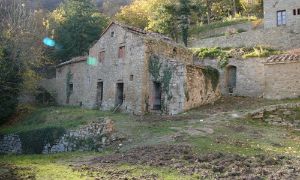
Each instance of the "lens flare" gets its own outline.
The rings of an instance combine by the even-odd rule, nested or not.
[[[47,46],[52,47],[54,47],[56,43],[55,42],[53,39],[47,37],[43,39],[43,43]]]
[[[87,64],[92,66],[96,66],[98,61],[96,61],[98,60],[94,57],[89,56],[87,60]]]

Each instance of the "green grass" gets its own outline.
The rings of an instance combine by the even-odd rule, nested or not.
[[[248,17],[238,16],[234,18],[231,17],[227,18],[222,21],[219,21],[213,22],[209,24],[200,24],[195,26],[191,28],[190,33],[193,35],[197,35],[200,33],[206,32],[209,31],[220,28],[230,26],[247,22],[257,20],[257,18],[255,17]]]
[[[74,160],[79,158],[82,160],[91,157],[98,156],[110,153],[110,150],[105,153],[99,153],[91,152],[83,153],[77,152],[67,153],[63,153],[51,155],[12,155],[0,156],[0,163],[11,164],[18,166],[21,170],[17,170],[17,174],[21,177],[26,178],[29,174],[34,174],[36,179],[75,179],[73,180],[86,179],[87,172],[83,172],[73,171],[71,167],[68,166],[68,161]]]
[[[99,118],[109,116],[115,120],[119,120],[128,118],[128,115],[124,114],[117,113],[115,114],[111,112],[107,111],[108,112],[104,112],[97,110],[92,110],[84,109],[76,107],[46,107],[42,108],[37,108],[31,113],[24,118],[24,120],[10,126],[4,126],[0,128],[0,133],[4,134],[21,132],[38,129],[50,127],[60,127],[68,129],[72,129],[85,124],[92,121],[98,120]]]
[[[75,128],[98,118],[107,116],[114,120],[117,131],[119,135],[123,135],[128,141],[124,142],[121,151],[126,151],[132,148],[146,145],[183,144],[190,144],[196,153],[203,154],[218,152],[251,156],[260,154],[269,155],[287,155],[293,157],[300,157],[300,132],[282,127],[272,126],[263,122],[246,119],[233,119],[229,116],[222,120],[209,120],[209,114],[204,114],[200,109],[181,114],[175,120],[159,120],[151,121],[151,116],[144,118],[148,120],[141,121],[138,117],[122,114],[114,114],[110,112],[103,112],[96,110],[85,110],[80,108],[70,107],[45,107],[36,109],[33,113],[28,116],[21,122],[9,127],[2,127],[0,132],[16,132],[50,126],[62,126],[65,128]],[[93,179],[97,176],[111,178],[109,171],[126,172],[126,177],[141,177],[145,174],[154,174],[160,179],[197,179],[197,177],[181,174],[177,170],[164,167],[152,167],[143,165],[121,164],[114,164],[106,168],[95,171],[85,170],[75,171],[68,165],[79,161],[83,161],[87,159],[113,153],[112,149],[108,149],[101,153],[89,152],[85,153],[75,152],[65,153],[50,155],[23,155],[19,156],[13,155],[0,156],[0,163],[11,164],[21,167],[26,167],[27,169],[16,170],[23,178],[33,173],[37,179]],[[187,132],[192,128],[213,128],[214,134],[196,135],[192,136]],[[299,99],[288,99],[279,101],[266,101],[265,104],[275,104],[282,103],[299,102]],[[182,138],[171,140],[174,135],[180,135]],[[0,174],[6,170],[0,167]],[[205,121],[198,121],[203,118]]]

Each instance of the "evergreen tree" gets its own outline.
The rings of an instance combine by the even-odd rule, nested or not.
[[[107,25],[108,19],[99,13],[95,5],[89,0],[67,0],[56,9],[52,13],[52,25],[54,28],[54,38],[58,44],[54,51],[54,58],[59,61],[66,61],[73,57],[84,55],[86,53],[88,53],[89,48],[94,41],[98,39],[101,34],[103,30]]]
[[[180,0],[179,13],[180,11],[180,24],[182,36],[182,39],[185,45],[186,46],[187,46],[189,33],[189,17],[191,12],[190,9],[190,0]]]

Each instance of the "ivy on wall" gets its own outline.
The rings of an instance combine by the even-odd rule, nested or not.
[[[150,56],[149,65],[149,72],[153,78],[154,81],[157,82],[161,83],[162,87],[162,90],[163,94],[167,95],[167,100],[163,95],[162,101],[161,99],[162,111],[167,112],[168,110],[167,111],[166,101],[170,101],[172,98],[173,97],[171,92],[170,91],[170,86],[172,78],[172,74],[173,74],[172,68],[167,66],[167,65],[163,67],[158,56],[156,55],[152,55]],[[162,76],[161,74],[162,72]]]
[[[202,70],[205,76],[206,86],[206,91],[208,88],[208,82],[210,79],[212,86],[213,90],[215,91],[219,83],[219,81],[220,75],[218,70],[210,66],[205,67],[203,70]]]

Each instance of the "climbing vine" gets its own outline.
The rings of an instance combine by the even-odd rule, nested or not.
[[[208,88],[208,81],[210,80],[214,91],[215,91],[219,83],[219,79],[220,75],[218,70],[210,66],[208,66],[203,69],[203,72],[205,76],[206,86],[206,91]]]
[[[162,64],[161,62],[160,64],[159,57],[155,55],[153,55],[150,57],[149,66],[149,71],[150,73],[153,77],[155,81],[158,81],[160,77],[160,72]]]
[[[70,85],[71,81],[72,81],[73,75],[70,70],[70,68],[66,76],[66,92],[67,100],[66,100],[68,104],[69,102],[69,100],[72,92],[69,85]]]
[[[172,94],[170,92],[170,85],[172,77],[172,71],[170,67],[165,67],[167,68],[164,68],[163,72],[162,83],[163,87],[163,91],[167,94],[168,98],[168,100],[171,100],[172,98]]]
[[[162,86],[162,91],[167,97],[166,99],[164,98],[161,99],[162,112],[163,111],[167,112],[166,100],[169,101],[173,98],[172,94],[170,91],[170,87],[173,71],[172,73],[172,68],[167,66],[167,65],[162,68],[162,64],[160,61],[158,56],[157,55],[153,55],[150,57],[149,66],[149,72],[153,78],[154,81],[156,82],[160,82]],[[162,76],[161,74],[162,72]]]

